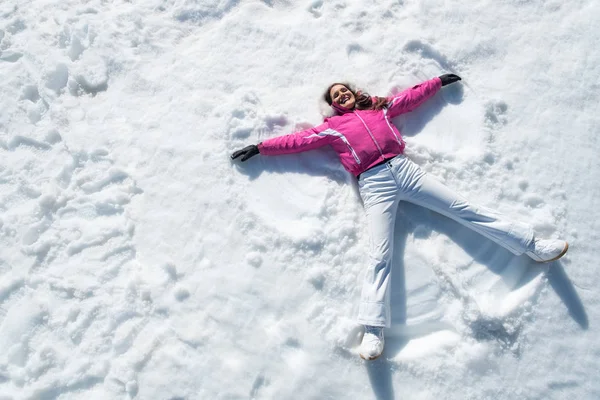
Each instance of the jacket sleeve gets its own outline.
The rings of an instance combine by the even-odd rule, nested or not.
[[[392,118],[401,114],[412,111],[431,97],[442,87],[441,81],[439,77],[437,77],[424,82],[409,89],[403,91],[396,95],[389,98],[388,111],[389,118]]]
[[[324,134],[329,127],[327,121],[319,126],[315,127],[291,134],[275,137],[264,141],[258,144],[259,154],[266,155],[277,155],[303,152],[321,147],[331,143],[335,138],[335,136]]]

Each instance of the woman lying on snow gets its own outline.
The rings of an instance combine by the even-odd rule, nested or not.
[[[486,237],[517,255],[526,254],[537,262],[549,262],[562,257],[568,249],[568,242],[561,240],[545,240],[536,238],[530,225],[509,220],[502,214],[473,204],[454,192],[426,173],[417,165],[403,155],[405,144],[395,126],[390,122],[392,118],[413,110],[432,96],[444,86],[462,79],[455,74],[445,74],[388,98],[371,97],[364,93],[354,91],[348,85],[339,83],[332,84],[323,96],[335,112],[335,116],[325,119],[324,123],[316,127],[292,134],[268,139],[257,145],[251,145],[233,153],[232,160],[240,157],[243,162],[257,154],[276,155],[302,152],[330,144],[338,154],[343,167],[358,178],[359,193],[364,203],[370,237],[370,262],[364,279],[358,316],[358,321],[366,326],[359,353],[363,359],[372,360],[381,355],[384,345],[383,327],[390,327],[390,294],[389,289],[391,278],[394,222],[398,203],[402,200],[423,206],[455,220]]]

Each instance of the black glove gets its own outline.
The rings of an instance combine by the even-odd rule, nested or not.
[[[442,86],[444,86],[458,81],[462,79],[457,75],[453,74],[446,74],[439,76],[440,80],[441,78]]]
[[[235,159],[242,156],[241,161],[243,162],[258,154],[259,154],[259,150],[257,146],[258,145],[249,145],[242,149],[234,152],[231,156],[231,159]]]

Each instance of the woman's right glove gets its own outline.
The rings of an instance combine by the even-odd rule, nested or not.
[[[445,74],[438,77],[441,79],[442,85],[443,86],[453,83],[462,79],[457,75],[453,74]]]
[[[231,159],[235,159],[242,156],[241,161],[243,162],[260,153],[257,145],[249,145],[242,149],[234,152],[231,156]]]

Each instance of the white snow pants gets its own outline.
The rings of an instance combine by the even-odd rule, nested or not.
[[[394,224],[399,201],[402,200],[423,206],[450,218],[479,233],[517,255],[524,254],[533,239],[533,230],[529,225],[508,220],[501,214],[492,210],[472,204],[423,171],[415,164],[402,154],[383,164],[375,167],[361,174],[359,180],[359,191],[364,203],[370,237],[370,262],[364,278],[358,317],[358,322],[365,325],[390,327],[390,293],[389,289],[391,278]]]

